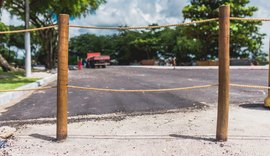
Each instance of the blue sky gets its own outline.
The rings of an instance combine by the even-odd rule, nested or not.
[[[126,25],[133,26],[146,25],[154,23],[158,23],[159,25],[166,24],[180,23],[184,21],[183,20],[181,11],[184,6],[188,4],[188,0],[131,0],[108,0],[107,3],[99,7],[99,8],[94,15],[89,15],[85,17],[71,21],[71,24],[82,25],[107,26],[115,26]],[[270,3],[265,0],[250,0],[250,4],[259,8],[259,11],[255,13],[254,17],[261,17],[270,18]],[[111,33],[111,31],[99,30],[94,30],[78,29],[70,28],[70,36],[75,36],[84,33],[106,34]],[[268,52],[269,37],[270,31],[270,22],[265,22],[261,28],[261,32],[267,33],[267,35],[264,41],[265,46],[263,48],[265,52]],[[6,24],[17,24],[21,23],[15,18],[11,19],[7,12],[4,12],[2,16],[2,21]]]

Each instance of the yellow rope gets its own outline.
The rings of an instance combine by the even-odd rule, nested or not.
[[[213,84],[209,85],[203,85],[188,87],[173,88],[165,89],[155,89],[137,90],[128,90],[114,89],[98,88],[84,87],[68,85],[68,88],[78,89],[85,90],[99,91],[110,92],[120,92],[124,93],[145,92],[166,92],[173,91],[190,90],[195,89],[208,88],[216,86],[218,86],[218,84]],[[4,90],[0,90],[0,92],[11,92],[28,91],[43,90],[52,89],[50,88],[55,88],[58,86],[51,86],[47,87],[42,87],[30,89],[14,89]],[[250,85],[232,84],[230,84],[230,86],[235,87],[245,88],[262,89],[270,89],[270,87],[266,86]]]
[[[31,91],[40,90],[44,90],[54,88],[56,88],[56,86],[50,86],[48,87],[42,87],[30,89],[12,89],[4,90],[0,90],[0,92],[12,92],[27,91]]]
[[[260,89],[270,89],[270,87],[266,86],[250,85],[246,85],[236,84],[230,84],[230,86],[235,87],[247,88]]]
[[[247,21],[270,21],[270,18],[246,18],[234,17],[230,17],[230,20],[234,20]]]
[[[209,19],[196,21],[189,22],[176,24],[163,25],[157,26],[149,26],[125,27],[105,27],[89,26],[85,26],[71,25],[68,27],[75,28],[94,29],[104,29],[117,30],[121,30],[138,29],[147,29],[162,28],[166,27],[181,26],[193,24],[204,23],[212,21],[216,21],[219,19],[217,18],[211,18],[213,19]],[[0,32],[0,34],[7,34],[18,33],[29,32],[48,29],[54,28],[59,26],[57,25],[53,25],[51,26],[44,27],[38,28],[28,29],[18,30],[8,31],[4,31]]]
[[[132,93],[137,92],[163,92],[174,91],[187,90],[196,89],[207,88],[211,87],[218,86],[217,84],[213,84],[211,85],[204,85],[198,86],[186,87],[178,88],[162,89],[154,89],[138,90],[127,90],[113,89],[97,88],[82,87],[78,86],[73,86],[69,85],[68,88],[71,88],[85,90],[99,91],[110,92],[120,92],[129,93],[134,92]]]
[[[196,21],[189,22],[176,24],[172,24],[156,26],[139,26],[123,27],[105,27],[89,26],[82,26],[74,25],[70,25],[71,28],[76,28],[93,29],[102,29],[119,30],[127,30],[134,29],[132,30],[137,29],[148,29],[161,28],[170,27],[181,26],[195,24],[204,23],[213,21],[217,21],[219,19],[217,18],[211,18],[213,19],[209,19]]]
[[[187,25],[203,23],[214,21],[218,21],[220,19],[218,18],[212,18],[210,19],[202,20],[187,22],[186,23],[172,24],[156,26],[139,26],[121,27],[106,27],[88,26],[70,25],[71,28],[75,28],[92,29],[99,29],[116,30],[126,30],[135,29],[133,30],[140,29],[155,29],[169,27],[183,26]],[[8,31],[4,31],[0,32],[0,34],[8,34],[19,33],[36,31],[48,29],[59,27],[56,25],[51,25],[51,26],[36,28],[30,29],[16,30]],[[234,20],[249,21],[270,21],[270,18],[246,18],[234,17],[230,17],[230,20]]]
[[[51,26],[36,28],[29,29],[19,30],[5,31],[0,32],[0,34],[9,34],[18,33],[29,32],[42,30],[49,29],[57,27],[57,25],[53,25]]]
[[[92,29],[115,30],[127,30],[134,29],[132,30],[139,29],[149,29],[170,27],[181,26],[195,24],[204,23],[213,21],[217,21],[220,19],[218,18],[211,18],[213,19],[209,19],[196,21],[189,22],[176,24],[172,24],[156,26],[140,26],[120,27],[104,27],[90,26],[86,26],[70,25],[71,28],[75,28]],[[230,17],[230,20],[234,20],[251,21],[270,21],[270,18],[244,18],[234,17]]]

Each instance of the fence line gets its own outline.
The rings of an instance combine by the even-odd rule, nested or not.
[[[84,26],[70,25],[71,28],[76,28],[93,29],[98,29],[115,30],[129,30],[133,29],[131,30],[142,29],[155,29],[169,27],[183,26],[188,25],[203,23],[214,21],[218,21],[218,18],[213,18],[211,19],[201,20],[188,22],[176,24],[172,24],[156,26],[138,26],[122,27],[105,27],[89,26]]]
[[[246,18],[234,17],[230,17],[230,20],[234,20],[243,21],[270,21],[270,18]]]
[[[236,84],[230,84],[230,86],[235,87],[246,88],[259,89],[270,89],[270,87],[268,86],[253,85],[248,85]]]
[[[156,26],[138,26],[120,27],[107,27],[89,26],[84,26],[74,25],[70,25],[71,28],[75,28],[90,29],[110,30],[130,30],[147,29],[154,29],[170,27],[184,26],[188,25],[204,23],[215,21],[217,21],[220,19],[218,18],[210,18],[212,19],[201,20],[188,22],[175,24],[162,25]],[[270,21],[270,18],[246,18],[234,17],[230,17],[230,20],[247,21]]]
[[[212,19],[201,20],[188,22],[175,24],[171,24],[155,26],[138,26],[120,27],[108,27],[90,26],[71,25],[68,26],[71,28],[91,29],[110,30],[129,30],[148,29],[156,29],[170,27],[174,27],[190,25],[195,24],[205,23],[219,20],[219,18],[210,18]],[[52,25],[50,26],[42,27],[38,28],[26,29],[18,30],[4,31],[0,31],[0,34],[9,34],[20,33],[37,31],[49,29],[56,28],[59,26],[57,25]],[[234,17],[230,17],[230,20],[247,21],[270,21],[270,18],[246,18]]]
[[[156,26],[147,26],[115,27],[105,27],[87,26],[83,26],[69,25],[69,15],[65,14],[60,14],[58,24],[58,26],[54,25],[46,27],[30,29],[9,31],[0,32],[0,34],[7,34],[27,32],[49,29],[59,27],[61,31],[59,31],[59,36],[58,45],[59,43],[58,54],[59,61],[58,68],[57,98],[57,140],[60,141],[66,139],[67,135],[67,107],[68,101],[67,103],[68,96],[67,87],[76,89],[91,90],[99,91],[122,92],[157,92],[166,91],[187,90],[212,87],[218,85],[209,85],[188,87],[165,89],[139,90],[119,90],[113,89],[91,88],[75,86],[67,86],[68,80],[67,68],[68,60],[68,45],[69,27],[73,28],[96,29],[110,29],[119,30],[142,29],[147,29],[162,28],[176,26],[182,26],[194,24],[204,23],[214,21],[219,21],[219,61],[220,59],[219,67],[218,110],[217,120],[216,141],[227,141],[228,125],[229,101],[229,86],[238,87],[252,88],[269,89],[270,87],[256,86],[247,85],[229,84],[229,48],[230,44],[229,40],[230,36],[230,20],[249,21],[270,21],[270,19],[266,18],[248,18],[230,17],[230,7],[224,5],[219,7],[219,18],[215,18],[203,20],[189,22],[177,24],[173,24]],[[22,90],[15,90],[18,91],[28,91],[34,89],[24,89]],[[34,90],[46,89],[45,87]]]
[[[175,91],[188,90],[197,89],[208,88],[218,86],[218,84],[211,84],[209,85],[202,85],[187,87],[172,88],[158,89],[137,89],[139,90],[131,89],[128,90],[124,89],[117,89],[101,88],[85,87],[69,85],[67,86],[68,88],[84,90],[93,91],[111,92],[130,93],[135,93],[142,92],[140,93],[149,92],[166,92]],[[47,87],[42,87],[30,89],[16,89],[0,90],[0,92],[11,92],[28,91],[45,90],[49,89],[56,88],[56,86],[51,86]],[[270,89],[270,87],[266,86],[254,85],[233,84],[229,84],[231,85],[229,86],[242,88],[261,89]]]
[[[12,34],[17,33],[30,32],[43,30],[50,29],[58,27],[57,25],[52,25],[50,26],[43,27],[37,28],[27,29],[19,30],[5,31],[0,32],[0,34]]]
[[[69,85],[68,88],[71,88],[85,90],[100,91],[109,92],[113,92],[130,93],[135,93],[142,92],[140,93],[149,92],[167,92],[172,91],[189,90],[196,89],[207,88],[211,87],[218,86],[218,84],[212,84],[210,85],[204,85],[188,87],[175,88],[163,89],[153,89],[137,90],[129,90],[113,89],[97,88],[83,87],[77,86],[73,86]]]

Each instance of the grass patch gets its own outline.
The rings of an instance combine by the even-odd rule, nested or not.
[[[28,78],[24,77],[24,73],[22,72],[4,72],[0,70],[0,90],[10,89],[14,89],[24,85],[27,84],[34,82],[40,79],[38,78]]]

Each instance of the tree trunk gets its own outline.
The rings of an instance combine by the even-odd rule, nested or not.
[[[44,64],[46,69],[51,69],[55,67],[55,63],[56,59],[55,57],[56,51],[56,47],[57,33],[52,29],[47,29],[49,30],[40,31],[40,33],[39,34],[42,40],[42,46],[44,50],[45,54],[45,64]]]
[[[3,71],[7,72],[8,71],[16,71],[20,70],[10,65],[4,57],[0,54],[0,67],[2,67]]]

